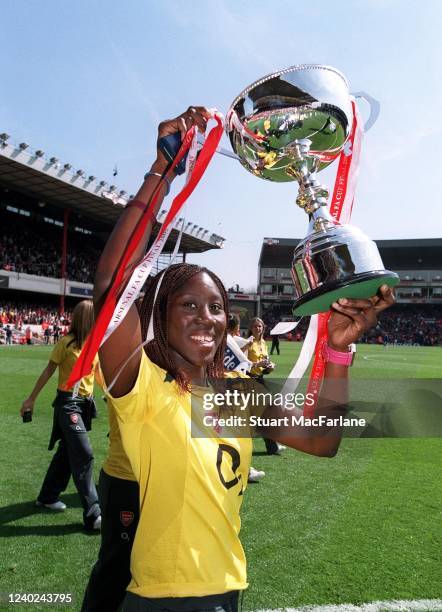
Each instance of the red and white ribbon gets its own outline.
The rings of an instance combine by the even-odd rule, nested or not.
[[[353,122],[351,134],[344,147],[339,159],[339,163],[333,193],[329,207],[330,212],[334,219],[345,225],[350,221],[354,200],[357,181],[359,171],[361,150],[363,135],[363,126],[355,99],[352,96],[351,101],[353,112]]]
[[[351,101],[353,113],[353,120],[351,133],[339,157],[339,163],[336,176],[333,194],[329,206],[330,213],[335,220],[341,223],[348,223],[351,217],[359,168],[363,131],[363,127],[355,100],[352,96]],[[315,356],[308,384],[307,393],[311,393],[316,400],[319,394],[325,370],[325,363],[322,356],[322,345],[327,340],[328,334],[327,327],[331,311],[311,316],[308,331],[298,359],[294,366],[284,387],[285,392],[294,392],[307,369],[313,355]],[[304,415],[310,416],[314,413],[315,403],[308,407],[304,406]]]
[[[127,313],[137,298],[140,292],[151,272],[153,267],[161,254],[168,239],[174,227],[175,221],[181,209],[181,207],[175,209],[173,217],[167,217],[163,225],[167,223],[166,228],[162,236],[158,235],[148,252],[134,270],[128,283],[119,300],[111,321],[102,340],[101,346],[117,328],[124,319]],[[197,128],[194,128],[186,162],[186,185],[190,182],[197,155]],[[178,240],[174,250],[176,255]]]

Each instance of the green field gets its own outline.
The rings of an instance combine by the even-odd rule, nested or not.
[[[442,595],[441,514],[442,507],[441,480],[442,444],[440,438],[386,439],[345,439],[335,459],[318,459],[287,449],[282,456],[266,457],[261,439],[255,443],[254,467],[267,471],[262,483],[249,486],[244,500],[242,539],[247,553],[250,587],[244,598],[244,610],[320,604],[355,603],[396,599],[438,599]],[[33,505],[51,455],[46,449],[52,420],[51,402],[55,391],[55,378],[40,396],[32,424],[23,424],[18,415],[21,402],[29,393],[36,378],[47,362],[49,351],[48,347],[2,347],[0,351],[1,383],[0,409],[1,413],[0,446],[1,458],[0,520],[2,541],[0,563],[0,592],[71,592],[76,602],[70,609],[78,610],[89,572],[97,553],[100,537],[82,532],[80,505],[72,484],[62,497],[69,509],[61,515],[38,511]],[[435,378],[441,375],[442,348],[391,348],[360,346],[352,376],[372,379],[409,377]],[[91,434],[96,460],[97,474],[106,451],[107,418],[105,404],[99,400],[100,415]],[[275,375],[287,374],[300,348],[299,344],[281,343],[282,355],[272,357],[278,366]],[[64,609],[68,607],[34,606],[13,609]]]

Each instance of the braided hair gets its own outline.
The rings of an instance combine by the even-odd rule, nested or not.
[[[145,287],[145,295],[139,307],[139,313],[143,339],[146,336],[153,311],[153,322],[154,338],[144,346],[144,350],[151,361],[168,372],[176,381],[182,392],[190,391],[190,381],[184,372],[174,362],[168,343],[167,316],[171,297],[192,277],[203,272],[209,275],[217,287],[222,297],[224,309],[228,319],[228,297],[222,282],[215,274],[206,268],[192,264],[183,263],[171,265],[164,273],[159,273],[154,277],[149,278]],[[225,330],[220,344],[217,348],[213,361],[207,368],[208,378],[214,380],[222,378],[224,374],[224,367],[223,363],[227,331]],[[155,300],[155,294],[161,277],[162,281]]]

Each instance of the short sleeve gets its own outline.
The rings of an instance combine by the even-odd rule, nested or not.
[[[55,346],[52,351],[50,356],[50,360],[58,365],[63,362],[66,357],[67,352],[66,349],[66,344],[65,339],[61,339]]]

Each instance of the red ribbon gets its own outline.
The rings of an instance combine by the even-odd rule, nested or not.
[[[352,101],[353,119],[352,129],[349,140],[340,155],[339,163],[332,197],[330,205],[330,214],[338,221],[340,219],[346,195],[350,171],[352,167],[353,155],[353,149],[355,141],[356,132],[358,128],[358,122],[355,104],[355,101]],[[351,150],[348,152],[348,143],[351,143]],[[350,207],[350,214],[354,202],[351,202]]]
[[[116,274],[115,279],[111,285],[103,305],[92,329],[64,387],[69,389],[91,372],[93,362],[118,302],[118,298],[127,280],[127,267],[139,243],[143,237],[148,223],[153,219],[155,206],[157,202],[164,179],[163,177],[157,186],[145,211],[137,224],[128,244]],[[216,150],[223,133],[223,126],[221,118],[215,115],[216,126],[211,130],[200,152],[189,180],[173,201],[170,209],[156,239],[157,240],[161,237],[177,213],[194,190],[202,177]],[[189,149],[196,129],[192,126],[186,134],[179,150],[167,174],[171,174]]]
[[[311,371],[306,394],[311,394],[313,400],[309,406],[305,402],[303,414],[307,417],[311,417],[314,415],[316,403],[318,398],[321,387],[325,369],[325,363],[322,354],[322,347],[328,336],[327,326],[331,315],[331,311],[324,313],[319,313],[318,318],[318,323],[317,338],[315,346],[315,356]]]
[[[341,152],[337,172],[333,194],[330,205],[330,213],[336,221],[339,221],[342,213],[345,199],[350,172],[352,168],[353,152],[353,148],[358,125],[355,101],[352,100],[353,117],[352,130],[347,144]],[[313,400],[311,407],[304,404],[304,415],[308,417],[313,416],[317,400],[324,376],[325,368],[325,362],[323,358],[322,351],[323,344],[328,341],[328,323],[331,315],[331,311],[324,313],[319,313],[318,318],[318,326],[314,360],[308,383],[307,393],[312,394]],[[353,205],[353,199],[350,205],[349,218]],[[348,142],[352,146],[348,152]]]

